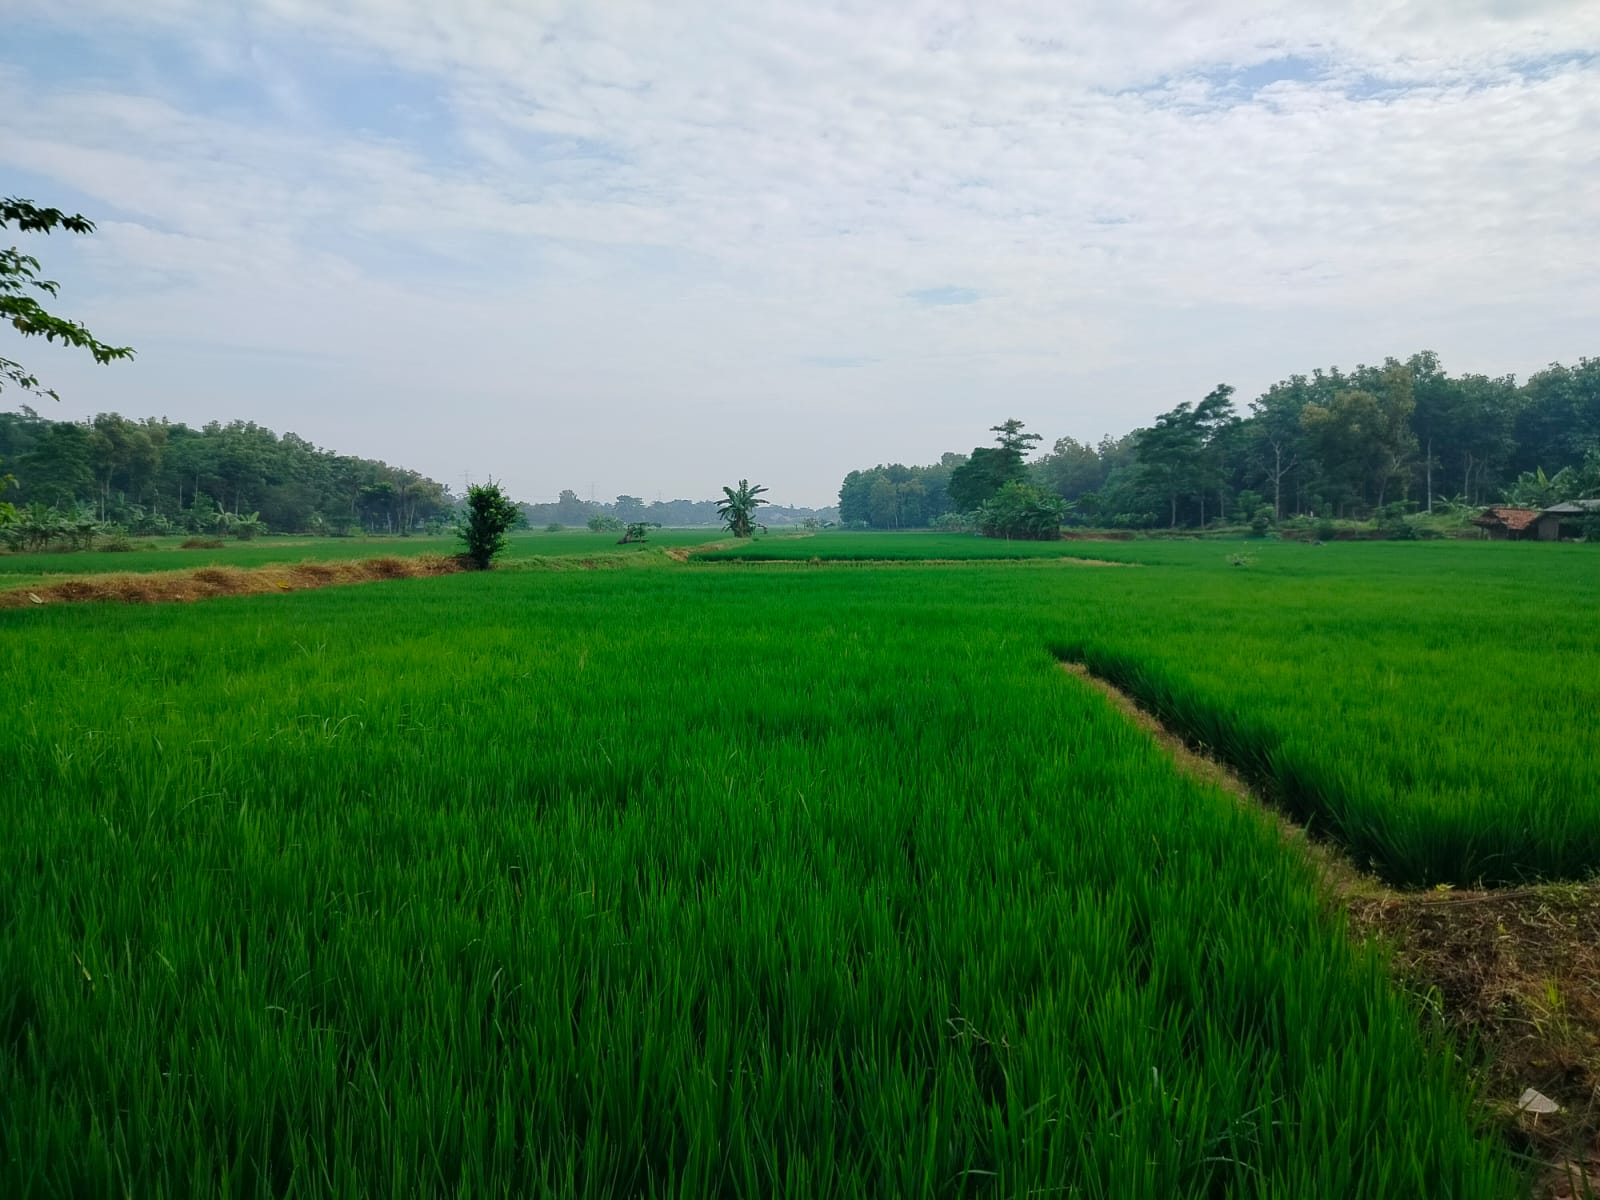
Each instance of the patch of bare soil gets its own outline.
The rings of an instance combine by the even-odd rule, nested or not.
[[[1111,560],[1103,560],[1083,557],[1067,556],[1063,556],[1059,558],[1047,561],[1052,561],[1058,565],[1073,565],[1097,567],[1121,567],[1134,568],[1144,566],[1141,563]]]
[[[1538,1194],[1560,1200],[1600,1195],[1600,884],[1552,884],[1485,891],[1441,889],[1425,892],[1398,891],[1361,872],[1334,848],[1316,840],[1257,795],[1226,765],[1196,753],[1128,695],[1073,662],[1062,667],[1097,690],[1168,752],[1181,771],[1224,789],[1276,827],[1283,838],[1313,862],[1333,901],[1347,913],[1352,937],[1381,939],[1390,947],[1397,983],[1414,994],[1427,1017],[1442,1023],[1475,1064],[1490,1117],[1514,1149],[1542,1166]]]
[[[456,556],[421,555],[412,557],[386,556],[363,560],[335,562],[314,561],[247,568],[213,566],[183,571],[107,574],[69,579],[41,586],[28,586],[0,591],[0,608],[51,604],[93,602],[152,603],[186,602],[223,596],[252,595],[283,591],[296,591],[386,580],[454,574],[466,568]]]
[[[670,547],[665,550],[666,556],[678,563],[686,563],[693,557],[699,554],[725,549],[738,544],[736,541],[723,540],[688,546],[680,546]]]
[[[1546,1166],[1546,1195],[1564,1198],[1600,1194],[1600,886],[1550,884],[1491,892],[1394,893],[1346,899],[1354,931],[1382,936],[1393,948],[1397,974],[1463,1043],[1475,1043],[1483,1090],[1497,1123],[1514,1147]]]

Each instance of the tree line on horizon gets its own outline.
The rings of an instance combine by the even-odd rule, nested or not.
[[[613,522],[619,527],[637,523],[645,523],[669,527],[716,527],[724,524],[718,510],[722,501],[681,499],[648,501],[636,496],[621,493],[612,501],[584,500],[573,489],[562,489],[556,502],[521,502],[520,508],[527,525],[536,528],[587,526],[598,519]],[[837,521],[839,515],[833,507],[817,508],[763,502],[762,519],[770,525],[794,525],[809,521],[820,523]]]
[[[251,421],[210,422],[199,428],[154,417],[136,421],[108,412],[84,421],[54,421],[25,406],[20,412],[0,412],[0,460],[13,478],[7,499],[21,506],[43,506],[63,512],[79,512],[142,536],[177,532],[224,533],[244,519],[271,531],[320,534],[405,533],[444,526],[459,504],[446,486],[415,471],[322,449],[294,433],[278,434]]]
[[[171,533],[214,534],[271,532],[333,535],[443,532],[453,524],[463,501],[448,486],[410,469],[321,449],[294,433],[279,434],[250,421],[210,422],[198,428],[158,418],[134,420],[108,412],[83,421],[55,421],[25,406],[19,412],[0,412],[0,478],[5,501],[24,510],[37,506],[71,518],[116,527],[141,537]],[[668,526],[718,526],[718,500],[651,501],[624,494],[609,502],[584,501],[568,488],[552,503],[520,503],[521,525],[585,527],[598,518],[621,523],[648,522]],[[763,518],[777,525],[837,519],[834,510],[770,505]]]
[[[1150,426],[1091,445],[1066,436],[1029,461],[1039,437],[1012,420],[995,427],[997,445],[947,453],[929,466],[882,465],[845,476],[837,510],[771,505],[762,516],[774,525],[831,522],[880,529],[984,525],[985,504],[993,530],[1012,537],[1049,524],[1053,501],[1078,522],[1110,527],[1153,528],[1306,516],[1366,518],[1398,506],[1481,505],[1507,500],[1535,507],[1592,492],[1600,478],[1600,358],[1550,366],[1519,385],[1512,377],[1449,376],[1427,352],[1346,373],[1332,367],[1276,383],[1240,413],[1227,384],[1160,415]],[[409,469],[321,449],[292,432],[281,435],[252,422],[188,424],[105,414],[83,421],[53,421],[26,407],[0,414],[0,455],[9,502],[70,513],[143,536],[169,532],[408,533],[444,530],[462,503],[447,486]],[[581,527],[598,520],[671,526],[718,526],[716,500],[585,500],[566,488],[554,502],[519,504],[523,521],[533,527]]]
[[[1070,506],[1075,519],[1097,526],[1130,528],[1199,527],[1219,521],[1282,520],[1293,517],[1370,518],[1399,507],[1432,510],[1436,504],[1484,505],[1509,499],[1537,505],[1561,499],[1600,480],[1600,359],[1581,358],[1573,368],[1556,363],[1518,384],[1512,376],[1448,375],[1432,351],[1374,366],[1320,369],[1276,383],[1239,413],[1228,384],[1159,415],[1151,425],[1092,444],[1066,436],[1030,462],[1018,450],[1019,421],[995,427],[998,445],[947,453],[925,467],[892,463],[850,472],[841,484],[839,514],[845,527],[912,528],[968,523],[1007,485],[1031,487]]]

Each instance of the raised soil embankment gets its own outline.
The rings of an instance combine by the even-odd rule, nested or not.
[[[1492,890],[1442,889],[1403,892],[1357,870],[1336,848],[1318,840],[1254,793],[1230,767],[1196,752],[1127,694],[1076,663],[1062,662],[1062,668],[1094,688],[1167,751],[1180,771],[1223,789],[1276,827],[1281,837],[1313,863],[1332,900],[1347,914],[1355,938],[1378,937],[1391,947],[1397,983],[1413,992],[1425,1014],[1447,1027],[1460,1045],[1476,1045],[1486,1106],[1510,1143],[1545,1167],[1539,1195],[1566,1198],[1600,1193],[1600,885],[1560,883]],[[1558,1112],[1540,1112],[1518,1105],[1529,1087],[1560,1105]]]
[[[69,579],[49,584],[25,586],[0,591],[0,608],[83,602],[160,603],[192,601],[224,596],[255,595],[389,580],[454,574],[465,569],[458,558],[440,555],[421,555],[413,557],[388,556],[347,562],[306,562],[246,568],[215,566],[168,572],[106,574]]]

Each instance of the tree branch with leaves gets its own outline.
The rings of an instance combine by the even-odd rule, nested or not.
[[[42,276],[39,260],[15,246],[0,251],[0,316],[24,337],[38,337],[89,351],[94,360],[103,364],[134,357],[132,348],[112,346],[99,341],[82,324],[49,313],[33,293],[56,297],[60,284]],[[56,208],[43,208],[17,198],[0,199],[0,228],[16,227],[21,233],[49,233],[58,229],[77,234],[93,233],[94,224],[80,214],[68,214]],[[37,377],[13,359],[0,355],[0,391],[8,385],[59,401],[56,391],[42,387]]]

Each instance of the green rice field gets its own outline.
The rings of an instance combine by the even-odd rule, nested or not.
[[[1096,540],[1043,542],[984,538],[969,534],[826,531],[814,534],[786,534],[755,538],[739,545],[726,545],[698,556],[697,561],[793,562],[817,558],[823,561],[900,562],[955,560],[1051,559],[1078,558],[1117,561],[1139,561],[1161,542]]]
[[[1593,877],[1600,866],[1600,554],[1588,546],[1378,543],[1343,546],[1268,545],[1249,569],[1207,569],[1208,547],[1171,547],[1198,558],[1196,568],[1162,567],[1184,577],[1170,589],[1124,578],[1096,580],[1107,614],[1055,642],[1058,651],[1122,687],[1189,739],[1232,764],[1298,818],[1345,847],[1359,863],[1399,886],[1498,884]]]
[[[1189,776],[1059,660],[1084,660],[1230,761],[1350,853],[1403,884],[1590,876],[1600,864],[1600,777],[1591,718],[1600,705],[1599,558],[1589,546],[1054,543],[1042,561],[905,564],[881,534],[759,540],[801,562],[661,561],[635,572],[511,570],[179,605],[61,605],[0,612],[0,676],[13,700],[0,735],[0,1167],[1,1196],[1518,1196],[1526,1171],[1483,1126],[1471,1075],[1391,977],[1381,950],[1353,942],[1309,862],[1257,812]],[[996,544],[915,535],[926,559]],[[1136,563],[1117,570],[1062,561],[1062,553]]]
[[[837,534],[756,543],[697,556],[696,560],[904,562],[919,548],[948,560],[1022,554],[1068,566],[1084,558],[1139,566],[1041,586],[1090,608],[1063,612],[1044,637],[1063,659],[1081,662],[1128,692],[1192,742],[1236,767],[1309,827],[1343,845],[1359,863],[1401,887],[1587,878],[1600,870],[1600,750],[1591,715],[1600,711],[1600,559],[1591,547],[1454,542],[1317,545],[1270,541],[1224,543],[1184,541],[1009,543],[956,535]]]

